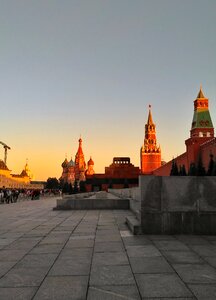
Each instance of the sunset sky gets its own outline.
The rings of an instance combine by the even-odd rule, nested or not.
[[[36,180],[45,180],[49,177],[60,177],[62,171],[61,166],[66,154],[68,158],[75,156],[78,146],[78,140],[81,134],[83,141],[83,150],[87,162],[91,154],[95,164],[95,172],[104,172],[104,167],[110,165],[114,156],[130,156],[133,164],[140,166],[140,150],[144,137],[144,128],[148,114],[148,104],[152,105],[153,120],[156,122],[157,138],[162,150],[162,158],[167,161],[185,151],[184,140],[189,137],[193,113],[193,101],[197,95],[201,83],[205,96],[209,98],[212,121],[216,125],[216,0],[46,0],[0,0],[0,99],[1,103],[0,116],[1,131],[0,139],[11,147],[8,156],[8,167],[15,173],[21,173],[27,157]],[[4,148],[0,147],[0,158],[4,159]]]

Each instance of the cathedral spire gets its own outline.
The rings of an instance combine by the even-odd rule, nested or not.
[[[151,110],[151,105],[149,105],[149,113],[148,118],[147,125],[153,125],[154,123],[153,122]]]
[[[77,154],[82,155],[83,155],[82,144],[82,139],[80,134],[80,137],[78,141],[79,143],[79,145],[78,149]]]
[[[75,167],[76,179],[79,180],[80,180],[81,176],[83,181],[84,178],[81,173],[85,172],[86,168],[86,165],[83,152],[82,147],[82,139],[80,135],[79,141],[78,139],[79,144],[77,152],[75,158]]]

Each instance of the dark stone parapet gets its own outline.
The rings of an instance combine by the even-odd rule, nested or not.
[[[129,199],[121,199],[115,196],[105,192],[97,192],[99,193],[87,195],[88,193],[80,195],[78,194],[75,196],[68,196],[62,199],[57,199],[57,206],[53,209],[56,210],[83,210],[88,209],[86,210],[95,209],[129,209],[130,205]]]
[[[186,176],[167,176],[162,177],[152,176],[140,177],[141,199],[141,222],[142,232],[145,234],[216,234],[216,177]]]

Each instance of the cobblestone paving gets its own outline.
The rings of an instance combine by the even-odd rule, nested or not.
[[[36,201],[28,201],[11,204],[0,205],[0,299],[12,300],[65,300],[73,299],[102,300],[141,299],[216,299],[216,236],[150,236],[132,236],[124,222],[126,215],[131,215],[130,211],[125,210],[117,211],[100,210],[90,211],[52,211],[57,201],[49,198]]]

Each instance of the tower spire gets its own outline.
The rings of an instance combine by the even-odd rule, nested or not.
[[[153,122],[151,110],[151,105],[149,105],[149,113],[148,118],[147,125],[153,125],[154,123]]]
[[[198,92],[197,99],[205,99],[206,98],[203,93],[202,88],[202,83],[200,86],[199,94]]]

